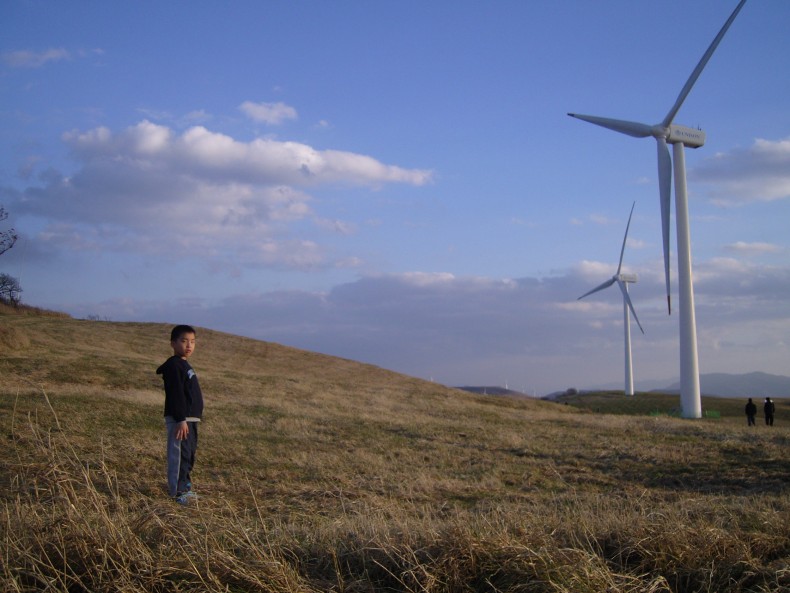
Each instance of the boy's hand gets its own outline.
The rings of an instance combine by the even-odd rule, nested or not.
[[[176,440],[186,440],[188,435],[189,431],[188,425],[186,421],[182,421],[176,430],[175,435]]]

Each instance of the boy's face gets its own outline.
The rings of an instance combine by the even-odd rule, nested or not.
[[[196,346],[196,338],[194,333],[189,332],[182,334],[182,335],[171,343],[175,356],[179,356],[183,359],[187,359],[194,351]]]

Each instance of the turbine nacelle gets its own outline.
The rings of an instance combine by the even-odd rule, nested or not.
[[[691,148],[698,148],[704,145],[706,138],[705,132],[700,129],[690,128],[675,124],[671,124],[668,130],[668,134],[665,141],[669,144],[681,143],[685,146]]]
[[[625,283],[635,283],[639,280],[637,274],[622,273],[615,277],[617,281]]]

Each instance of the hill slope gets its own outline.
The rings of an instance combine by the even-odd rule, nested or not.
[[[714,394],[720,397],[734,397],[741,398],[752,397],[756,400],[767,397],[778,398],[785,398],[790,397],[790,377],[759,372],[742,374],[712,373],[700,375],[700,390],[706,394]],[[665,389],[660,390],[666,392],[678,392],[680,388],[680,383],[676,382]]]
[[[781,413],[775,429],[748,430],[741,418],[691,422],[671,418],[603,415],[549,402],[481,396],[406,377],[376,367],[198,328],[198,348],[192,360],[206,395],[207,407],[194,479],[200,497],[195,507],[180,508],[165,497],[161,385],[153,370],[168,354],[169,325],[112,323],[0,312],[0,507],[0,534],[6,551],[0,573],[1,590],[138,591],[525,591],[777,591],[790,585],[790,522],[788,435]]]

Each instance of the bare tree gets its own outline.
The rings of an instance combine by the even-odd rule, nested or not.
[[[8,274],[0,273],[0,302],[2,302],[13,305],[18,305],[20,301],[20,294],[22,290],[18,280]]]
[[[12,248],[17,240],[18,236],[13,228],[6,231],[0,231],[0,255]],[[8,212],[0,205],[0,222],[8,218]]]

